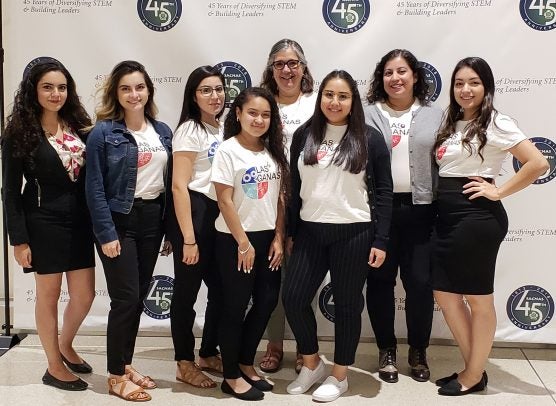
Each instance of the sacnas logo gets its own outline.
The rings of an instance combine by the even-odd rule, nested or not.
[[[536,30],[543,31],[547,31],[556,28],[556,0],[520,0],[520,13],[525,23],[530,27]]]
[[[419,65],[424,71],[425,80],[428,85],[427,99],[433,102],[437,100],[442,88],[442,82],[440,74],[434,66],[428,63],[424,62],[420,62]]]
[[[339,33],[346,34],[352,33],[362,28],[368,20],[370,13],[370,4],[369,0],[324,0],[322,9],[323,17],[329,28]]]
[[[156,0],[137,0],[137,10],[142,23],[148,28],[154,31],[167,31],[174,27],[178,22],[181,16],[182,8],[181,0],[162,1]]]
[[[212,164],[214,157],[219,146],[219,142],[218,141],[214,141],[210,146],[208,150],[208,158],[210,163]]]
[[[333,296],[331,283],[329,283],[323,287],[319,295],[319,308],[324,317],[331,322],[335,323],[335,305]],[[359,314],[363,311],[364,305],[365,303],[363,295],[361,293],[360,298]]]
[[[170,309],[174,284],[173,278],[163,275],[154,275],[150,284],[148,293],[143,302],[144,308],[144,313],[152,318],[160,320],[170,318]]]
[[[542,328],[552,319],[554,312],[554,302],[552,297],[549,292],[542,288],[534,285],[526,285],[515,290],[510,296],[507,302],[507,314],[512,323],[518,327],[525,330],[536,330]]]
[[[549,169],[542,175],[532,183],[536,184],[543,184],[548,182],[556,177],[556,143],[549,139],[541,137],[534,137],[529,140],[539,149],[539,151],[542,153],[549,163]],[[514,156],[513,161],[513,167],[516,172],[520,170],[522,165]]]
[[[225,107],[229,108],[235,99],[241,91],[251,86],[251,79],[249,74],[245,68],[241,64],[230,61],[225,61],[215,65],[215,68],[219,69],[225,77],[226,95]]]

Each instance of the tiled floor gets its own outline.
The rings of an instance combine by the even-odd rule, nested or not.
[[[377,405],[448,405],[497,406],[528,405],[541,406],[556,405],[556,349],[543,350],[539,349],[499,348],[493,350],[487,369],[489,376],[489,386],[485,392],[456,398],[449,398],[438,396],[433,382],[417,383],[406,375],[406,362],[407,346],[399,345],[398,361],[403,374],[397,384],[386,384],[378,379],[377,369],[377,352],[375,344],[363,343],[359,346],[356,364],[351,368],[348,376],[350,388],[346,394],[331,404],[340,406]],[[46,367],[45,358],[36,335],[30,335],[0,358],[0,405],[30,405],[34,406],[59,405],[93,406],[108,405],[125,405],[125,401],[107,395],[105,367],[105,336],[79,336],[75,342],[80,354],[94,367],[94,374],[82,376],[90,385],[89,390],[75,393],[60,391],[42,384],[41,379]],[[157,381],[159,388],[151,392],[153,399],[149,405],[214,405],[219,404],[240,405],[245,403],[225,395],[218,389],[200,390],[174,381],[175,368],[171,339],[167,337],[139,337],[134,365],[141,371],[150,375]],[[262,404],[271,405],[313,405],[310,394],[294,396],[285,393],[286,385],[296,376],[292,368],[295,356],[293,341],[286,344],[285,368],[268,376],[275,384],[274,392],[266,394]],[[458,348],[450,346],[432,346],[428,352],[432,375],[431,381],[458,370],[460,366]],[[332,343],[324,342],[321,347],[326,363],[330,365]]]

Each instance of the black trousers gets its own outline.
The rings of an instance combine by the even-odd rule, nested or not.
[[[368,274],[366,296],[367,308],[377,344],[380,349],[396,347],[397,343],[394,327],[396,305],[394,294],[394,290],[399,267],[401,279],[406,293],[405,302],[398,305],[405,305],[406,321],[409,345],[421,349],[428,347],[431,333],[434,303],[431,285],[431,234],[436,213],[435,204],[421,205],[413,205],[410,193],[395,193],[393,201],[393,209],[389,243],[385,263],[378,269],[371,269]]]
[[[162,209],[163,197],[152,200],[146,200],[136,199],[129,214],[112,213],[121,246],[121,254],[113,259],[104,255],[100,246],[97,241],[97,250],[103,265],[109,295],[111,300],[107,328],[107,364],[108,372],[115,375],[123,375],[125,371],[125,365],[131,364],[143,306],[143,301],[147,294],[159,252],[163,235],[162,224]]]
[[[223,364],[223,376],[227,379],[240,378],[239,364],[246,365],[253,365],[258,345],[261,339],[271,314],[277,303],[280,289],[281,269],[273,271],[269,268],[268,252],[275,235],[274,229],[269,231],[247,232],[248,237],[256,253],[253,269],[249,274],[237,270],[238,245],[231,234],[217,232],[217,250],[223,287],[223,298],[222,317],[220,323],[219,341]],[[251,308],[246,313],[250,300],[252,300]]]
[[[298,345],[298,351],[305,355],[318,353],[317,326],[311,303],[328,270],[330,270],[331,281],[335,310],[335,345],[334,362],[339,365],[350,365],[354,363],[356,349],[359,341],[361,329],[362,292],[369,266],[368,261],[373,237],[373,229],[371,223],[329,224],[303,222],[296,237],[283,289],[283,302],[287,318]]]
[[[171,329],[176,361],[184,360],[191,361],[195,360],[194,350],[195,340],[192,329],[195,321],[196,314],[194,307],[202,281],[204,281],[208,291],[204,325],[199,356],[205,358],[219,354],[218,345],[218,325],[222,296],[222,291],[215,250],[216,234],[214,223],[219,213],[217,202],[198,192],[189,191],[190,196],[193,226],[199,251],[199,260],[197,264],[187,266],[183,261],[183,236],[178,225],[170,237],[173,246],[174,276],[174,286],[170,311],[171,319]]]

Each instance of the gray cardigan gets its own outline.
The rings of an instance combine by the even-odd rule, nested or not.
[[[414,111],[409,132],[409,157],[412,197],[413,204],[430,204],[435,199],[438,174],[438,170],[436,164],[433,159],[432,149],[434,144],[437,131],[440,126],[442,119],[442,110],[434,106],[426,105],[420,107]],[[365,118],[366,123],[377,129],[383,134],[389,151],[392,152],[392,135],[389,121],[382,113],[376,104],[364,105]]]

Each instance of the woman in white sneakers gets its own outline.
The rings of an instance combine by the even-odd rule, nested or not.
[[[366,125],[360,96],[356,83],[349,73],[337,69],[324,78],[320,87],[313,117],[295,132],[290,155],[290,168],[292,175],[291,199],[288,208],[288,231],[293,237],[293,249],[283,291],[283,300],[287,318],[296,339],[299,351],[303,356],[303,366],[297,379],[288,385],[287,393],[300,394],[310,389],[312,385],[326,377],[325,366],[318,353],[317,326],[311,302],[329,269],[335,306],[335,340],[334,363],[331,374],[319,388],[312,393],[313,400],[324,402],[335,400],[348,389],[347,374],[348,366],[354,363],[356,349],[360,338],[362,291],[370,267],[377,268],[384,262],[391,214],[392,184],[389,153],[382,135],[375,129]]]
[[[498,250],[508,228],[508,218],[500,200],[527,187],[549,168],[547,161],[540,152],[525,136],[510,117],[497,112],[493,105],[495,86],[493,74],[487,62],[478,57],[468,57],[457,63],[451,78],[450,104],[435,144],[436,160],[439,166],[438,215],[433,262],[433,286],[435,298],[458,345],[464,361],[464,370],[436,381],[439,395],[458,396],[485,390],[488,378],[484,370],[492,345],[496,328],[496,317],[493,294],[495,267]],[[509,152],[522,163],[521,169],[502,185],[498,186],[494,183]]]

